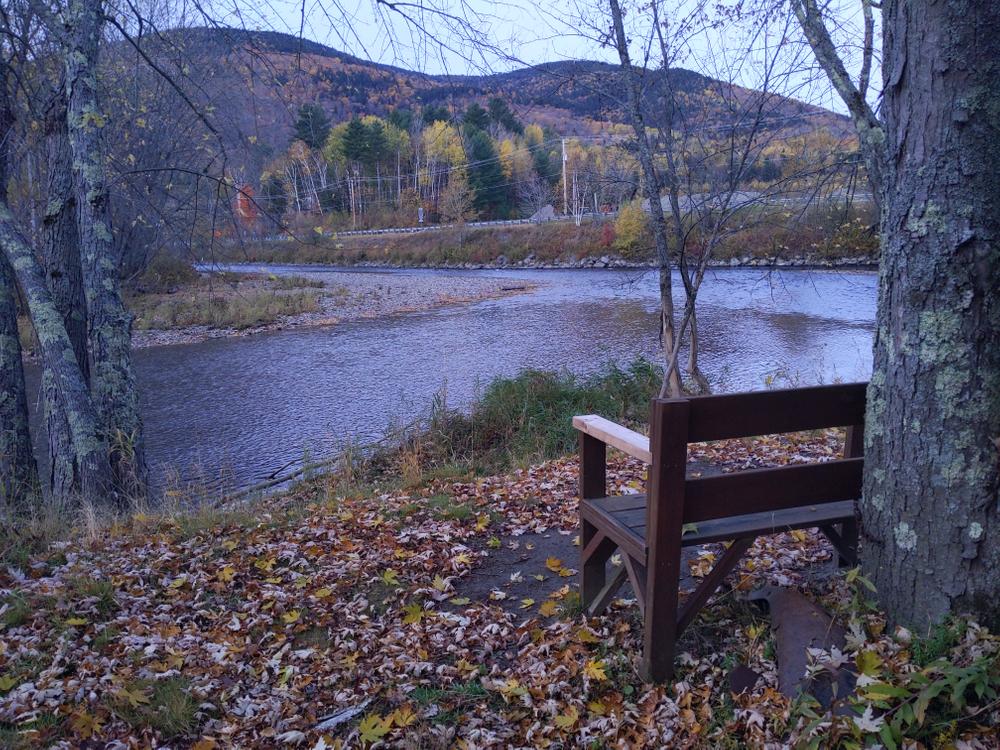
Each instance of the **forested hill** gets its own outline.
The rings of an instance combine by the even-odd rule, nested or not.
[[[472,102],[499,96],[506,100],[522,120],[550,127],[561,135],[596,134],[623,120],[618,67],[597,61],[562,61],[492,75],[474,76],[431,75],[367,61],[309,40],[282,33],[200,28],[171,31],[169,38],[187,51],[211,78],[228,81],[227,89],[232,93],[233,75],[239,75],[253,101],[234,116],[241,131],[256,129],[262,142],[283,148],[291,132],[299,104],[318,102],[335,122],[366,114],[383,116],[396,107],[445,106],[457,112]],[[712,90],[726,84],[678,67],[667,74],[654,74],[649,90],[655,94],[656,87],[667,83],[685,95],[687,118],[708,127],[726,122],[727,112]],[[788,98],[771,115],[786,132],[824,127],[840,137],[850,125],[844,117]],[[256,122],[252,124],[244,119],[252,110]]]

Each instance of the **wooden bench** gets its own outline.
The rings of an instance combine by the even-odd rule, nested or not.
[[[819,527],[837,549],[841,564],[855,564],[857,539],[854,503],[861,493],[863,460],[862,440],[866,384],[857,383],[740,394],[653,400],[650,413],[650,438],[595,415],[573,417],[573,423],[580,435],[581,595],[585,610],[593,616],[603,611],[627,577],[636,595],[644,620],[642,671],[644,679],[662,681],[672,676],[676,640],[758,536],[807,527]],[[828,428],[847,427],[844,456],[835,460],[743,471],[706,477],[687,477],[687,445],[691,443]],[[606,497],[606,449],[609,445],[649,464],[646,494]],[[720,541],[732,542],[694,592],[679,607],[679,585],[682,547]],[[618,549],[623,564],[608,578],[607,562]]]

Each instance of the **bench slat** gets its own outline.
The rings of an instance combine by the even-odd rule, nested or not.
[[[862,485],[863,457],[826,462],[744,471],[716,476],[687,480],[685,488],[684,523],[696,523],[735,515],[788,509],[805,504],[809,506],[860,498]]]
[[[688,430],[688,442],[698,442],[864,424],[866,383],[852,383],[770,391],[690,397],[690,420]]]
[[[696,524],[696,529],[685,534],[681,539],[682,546],[691,546],[752,536],[771,534],[794,529],[816,527],[854,520],[854,503],[851,499],[837,502],[746,514],[706,521]],[[644,513],[633,510],[608,510],[602,517],[613,517],[618,527],[627,526],[635,537],[646,539],[646,525]],[[612,498],[603,498],[589,503],[599,506]]]
[[[576,429],[597,439],[619,450],[648,464],[652,462],[648,437],[613,422],[597,415],[582,415],[573,417],[573,425]]]

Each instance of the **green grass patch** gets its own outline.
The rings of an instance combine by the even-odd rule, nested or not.
[[[199,701],[191,694],[189,681],[181,676],[159,680],[137,680],[127,684],[124,690],[115,696],[110,707],[116,715],[136,729],[151,729],[157,731],[165,740],[190,734],[198,727],[197,710]]]
[[[69,593],[75,603],[88,604],[93,607],[100,616],[106,618],[119,609],[119,604],[116,597],[116,590],[110,582],[104,579],[96,579],[87,577],[73,579],[68,582]]]
[[[421,481],[442,474],[459,475],[471,471],[493,473],[575,452],[578,438],[571,419],[576,414],[596,413],[620,423],[639,425],[645,424],[650,400],[660,388],[661,370],[647,360],[638,360],[627,367],[609,366],[590,376],[577,376],[571,373],[527,370],[512,378],[499,378],[490,383],[469,413],[448,409],[439,400],[434,404],[428,417],[415,427],[395,436],[395,447],[376,454],[371,461],[370,470],[384,475],[405,474]]]

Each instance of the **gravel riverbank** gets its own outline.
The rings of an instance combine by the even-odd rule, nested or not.
[[[209,327],[201,325],[182,328],[135,330],[133,334],[133,348],[190,343],[213,338],[253,335],[260,332],[312,326],[334,325],[345,322],[428,310],[445,305],[468,303],[528,292],[537,286],[519,279],[468,277],[453,275],[445,277],[401,273],[345,272],[312,272],[304,268],[295,272],[296,277],[324,284],[317,290],[320,306],[318,311],[283,317],[271,323],[242,329]]]

